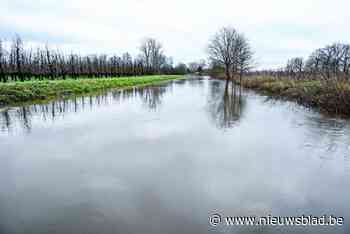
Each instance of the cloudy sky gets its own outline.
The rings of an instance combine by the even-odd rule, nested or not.
[[[289,57],[300,56],[306,56],[315,49],[333,42],[350,42],[350,30],[348,26],[350,21],[350,4],[349,0],[229,0],[122,0],[5,0],[1,0],[0,13],[0,38],[11,39],[16,32],[25,40],[32,44],[39,43],[47,43],[68,50],[72,50],[82,53],[98,53],[119,54],[127,51],[135,55],[138,51],[138,46],[144,37],[154,37],[161,41],[165,48],[166,54],[173,56],[175,61],[191,62],[207,57],[205,49],[209,39],[220,27],[229,25],[234,27],[247,36],[255,52],[255,59],[259,68],[276,68],[283,65]]]

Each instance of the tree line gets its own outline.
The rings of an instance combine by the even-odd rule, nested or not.
[[[269,70],[253,71],[249,72],[249,75],[256,76],[256,75],[282,77],[286,77],[292,79],[309,79],[327,81],[350,81],[350,44],[337,43],[333,43],[322,48],[316,49],[306,60],[302,57],[298,57],[292,58],[288,60],[286,66],[280,69],[274,70]]]
[[[316,50],[305,60],[301,57],[293,58],[288,60],[285,72],[289,76],[293,78],[316,78],[326,80],[334,79],[341,80],[349,80],[350,76],[350,44],[334,43],[333,44]]]
[[[274,70],[251,71],[253,63],[253,53],[245,36],[232,27],[224,27],[217,32],[211,39],[207,49],[211,64],[210,69],[212,73],[220,73],[224,72],[227,81],[238,77],[241,81],[243,74],[254,76],[259,75],[265,75],[280,77],[288,77],[294,79],[315,79],[327,81],[342,80],[350,80],[350,44],[336,43],[317,49],[306,59],[299,57],[292,58],[288,60],[286,66],[280,69]]]
[[[74,79],[81,78],[119,77],[128,76],[137,76],[159,74],[182,74],[188,71],[181,64],[175,67],[171,57],[165,56],[162,44],[152,38],[148,38],[143,40],[139,48],[140,54],[134,58],[129,53],[125,53],[120,56],[115,55],[111,56],[104,54],[96,55],[98,54],[83,56],[79,54],[75,53],[66,54],[58,49],[51,49],[49,45],[41,46],[34,48],[25,48],[25,45],[20,36],[17,35],[6,47],[3,40],[0,39],[0,82],[38,80],[52,80],[72,78]]]

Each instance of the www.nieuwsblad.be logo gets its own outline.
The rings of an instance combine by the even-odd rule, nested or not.
[[[311,215],[307,216],[304,215],[295,217],[291,216],[287,217],[278,216],[274,216],[270,215],[262,217],[248,216],[223,216],[219,213],[215,213],[209,216],[209,224],[214,227],[219,225],[234,226],[342,226],[344,223],[344,217],[337,217],[332,215],[314,216]]]

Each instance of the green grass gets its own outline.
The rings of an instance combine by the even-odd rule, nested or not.
[[[90,93],[101,91],[108,89],[128,88],[136,86],[143,86],[176,79],[181,79],[185,76],[173,75],[160,75],[156,76],[129,77],[117,78],[108,78],[86,79],[81,79],[73,80],[73,79],[49,81],[28,81],[22,82],[0,83],[0,106],[12,105],[17,103],[42,100]]]

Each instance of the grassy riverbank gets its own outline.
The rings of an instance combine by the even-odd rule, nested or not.
[[[0,106],[4,106],[22,102],[42,100],[53,98],[90,93],[100,91],[107,89],[120,88],[127,88],[135,86],[140,86],[158,83],[170,80],[183,78],[185,76],[173,75],[161,75],[157,76],[128,77],[120,78],[109,78],[87,79],[81,79],[73,80],[73,79],[49,81],[34,81],[18,82],[4,83],[0,84]]]
[[[243,87],[249,88],[261,91],[267,94],[296,101],[303,105],[316,108],[323,112],[350,117],[350,82],[332,81],[327,82],[318,80],[293,80],[285,78],[278,78],[262,76],[257,77],[245,77],[242,82]]]

